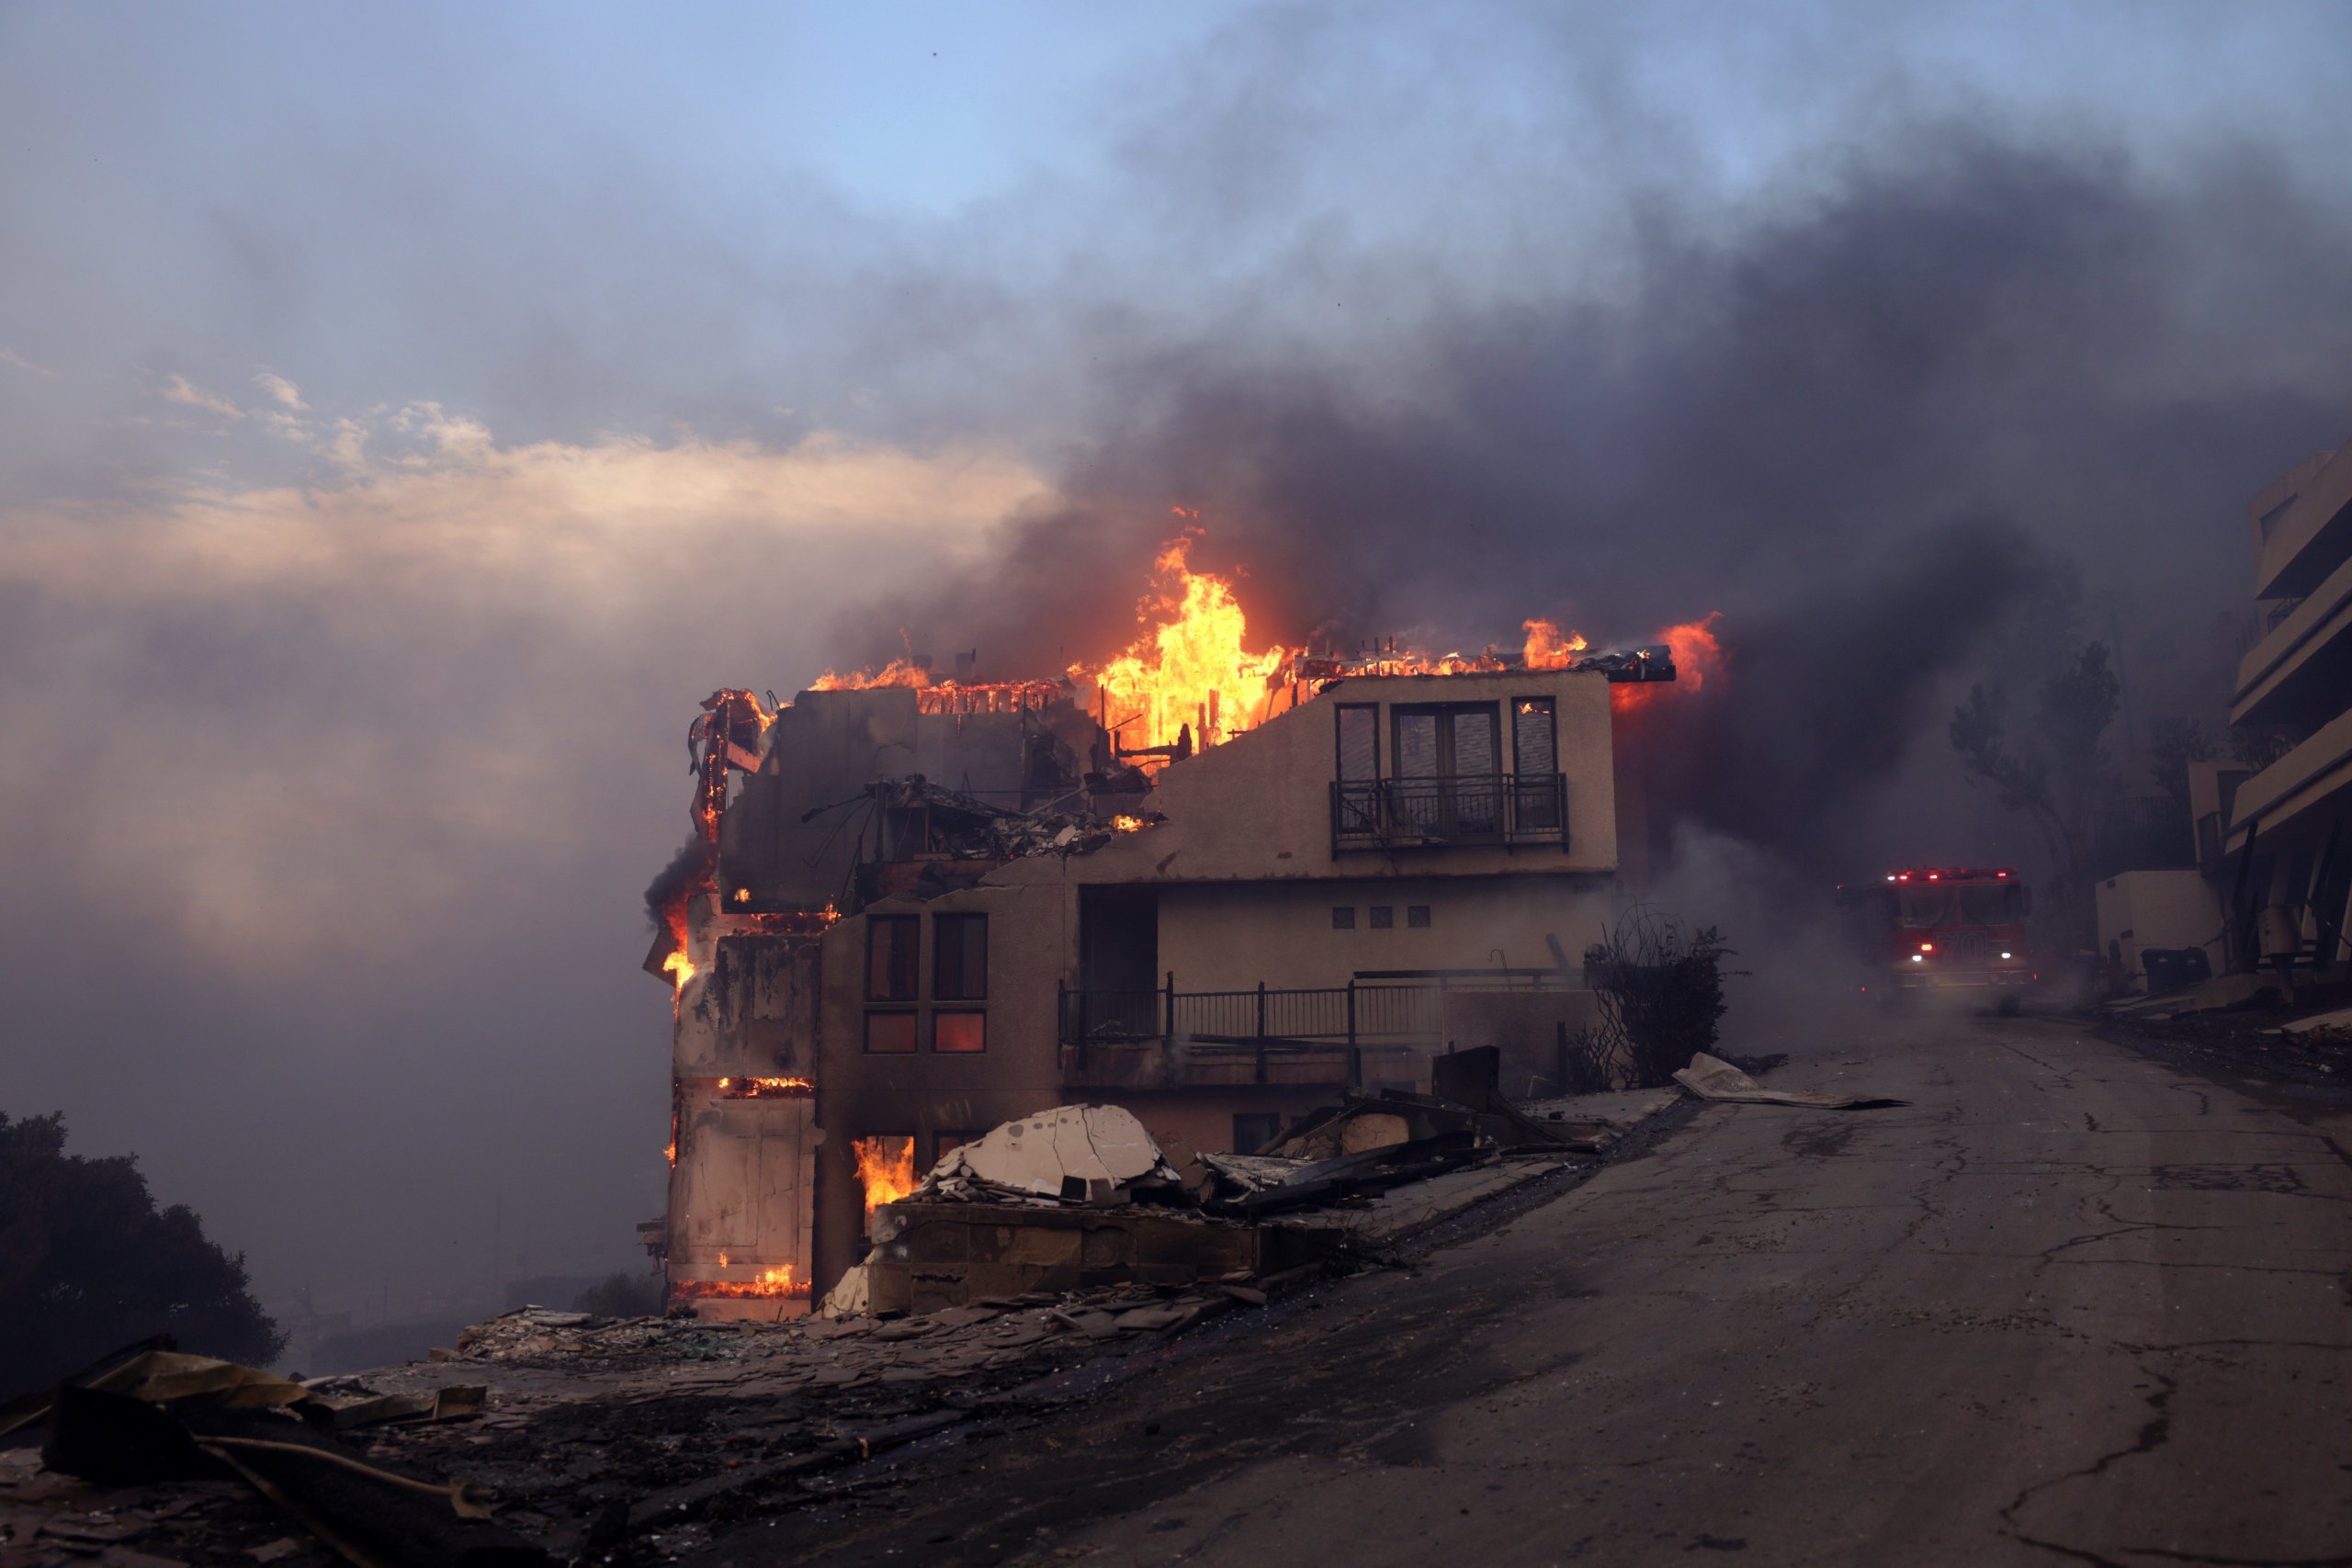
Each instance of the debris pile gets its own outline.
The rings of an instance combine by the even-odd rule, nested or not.
[[[1354,1246],[1394,1237],[1370,1211],[1382,1196],[1529,1150],[1552,1156],[1599,1146],[1572,1131],[1398,1090],[1350,1096],[1301,1122],[1284,1142],[1261,1156],[1224,1155],[1159,1144],[1120,1107],[1065,1106],[1019,1119],[949,1153],[909,1195],[875,1211],[869,1257],[849,1271],[819,1310],[830,1317],[879,1311],[927,1313],[1005,1292],[1063,1292],[1136,1282],[1176,1289],[1236,1272],[1277,1273],[1331,1259]],[[1390,1211],[1419,1214],[1430,1205],[1420,1202]],[[1515,1171],[1505,1186],[1540,1172]]]
[[[1049,807],[1023,811],[994,804],[932,784],[921,774],[879,781],[871,786],[877,805],[888,809],[922,813],[925,852],[961,860],[1003,861],[1045,854],[1088,855],[1110,843],[1120,832],[1134,830],[1159,820],[1156,813],[1138,817],[1102,816],[1084,810],[1059,810]],[[1053,804],[1058,806],[1084,796],[1074,794]]]
[[[1909,1103],[1899,1099],[1814,1091],[1767,1089],[1737,1066],[1703,1053],[1693,1055],[1689,1066],[1673,1073],[1674,1080],[1697,1099],[1721,1102],[1770,1104],[1817,1109],[1865,1109],[1899,1107]]]
[[[193,1505],[91,1510],[64,1520],[15,1506],[73,1495],[78,1485],[113,1490],[191,1485],[232,1495],[242,1486],[283,1512],[277,1528],[291,1524],[326,1549],[364,1568],[386,1562],[520,1568],[549,1561],[541,1547],[492,1522],[489,1493],[463,1477],[424,1474],[382,1462],[376,1445],[364,1450],[339,1434],[393,1422],[464,1419],[481,1413],[487,1390],[465,1384],[402,1393],[356,1390],[364,1397],[341,1403],[328,1396],[328,1383],[311,1385],[209,1357],[179,1354],[161,1340],[127,1348],[51,1390],[13,1400],[0,1416],[0,1437],[37,1426],[46,1430],[37,1472],[19,1462],[0,1468],[9,1486],[4,1515],[10,1562],[38,1560],[29,1548],[45,1537],[51,1547],[111,1554],[119,1568],[137,1568],[120,1544],[193,1510]],[[302,1544],[288,1538],[248,1551],[264,1562],[293,1555]]]

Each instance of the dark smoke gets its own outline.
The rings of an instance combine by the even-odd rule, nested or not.
[[[682,904],[690,892],[707,878],[716,858],[716,846],[698,835],[689,837],[645,889],[643,901],[650,929],[657,932],[663,929],[669,910]]]
[[[1009,526],[993,576],[860,615],[842,645],[879,660],[902,625],[939,646],[978,647],[988,673],[1030,672],[1111,650],[1132,634],[1135,594],[1174,505],[1197,506],[1210,532],[1197,561],[1246,564],[1254,633],[1275,640],[1404,634],[1440,647],[1516,642],[1523,615],[1553,615],[1602,642],[1645,641],[1662,626],[1721,609],[1732,674],[1696,715],[1661,786],[1677,810],[1798,859],[1891,779],[1919,736],[1941,733],[1940,693],[2038,580],[2078,566],[2093,586],[2181,617],[2211,616],[2244,594],[2243,496],[2309,451],[2342,438],[2346,408],[2337,374],[2352,318],[2352,272],[2320,264],[2343,243],[2268,165],[2246,154],[2199,174],[2160,179],[2106,152],[2024,147],[1973,132],[1924,131],[1748,227],[1724,232],[1655,203],[1630,291],[1601,298],[1564,278],[1539,302],[1443,313],[1396,332],[1363,364],[1242,343],[1136,345],[1109,378],[1100,405],[1119,412],[1068,468],[1062,506]]]

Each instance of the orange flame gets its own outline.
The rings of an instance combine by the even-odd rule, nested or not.
[[[1575,657],[1588,649],[1588,641],[1581,634],[1572,631],[1564,635],[1556,624],[1547,619],[1538,618],[1525,621],[1522,627],[1526,635],[1523,652],[1523,662],[1529,670],[1555,670],[1567,668]]]
[[[844,673],[829,669],[809,685],[813,691],[856,690],[899,686],[921,688],[932,685],[932,676],[927,667],[919,665],[910,657],[893,660],[880,671]]]
[[[663,970],[672,976],[675,986],[681,989],[698,971],[682,948],[669,954],[663,963]]]
[[[804,1077],[724,1077],[717,1079],[717,1087],[721,1093],[731,1098],[757,1098],[766,1096],[806,1094],[813,1092],[813,1081]]]
[[[1710,678],[1721,680],[1724,664],[1720,641],[1713,628],[1723,614],[1716,610],[1694,622],[1673,625],[1658,634],[1659,639],[1670,648],[1677,674],[1675,682],[1644,682],[1611,685],[1612,708],[1619,713],[1639,710],[1668,690],[1683,695],[1703,689]]]
[[[1139,606],[1139,619],[1158,623],[1120,656],[1092,673],[1113,724],[1128,748],[1173,744],[1187,726],[1196,749],[1209,746],[1263,721],[1272,703],[1272,680],[1282,669],[1291,651],[1277,645],[1255,654],[1245,649],[1246,617],[1227,580],[1191,570],[1187,556],[1200,531],[1190,528],[1164,547],[1156,559],[1153,586]]]
[[[876,1206],[896,1201],[912,1191],[917,1183],[913,1168],[913,1139],[909,1136],[879,1135],[853,1141],[853,1148],[857,1172],[865,1190],[865,1213],[869,1225]]]
[[[689,1280],[673,1282],[673,1294],[683,1297],[724,1298],[752,1298],[804,1297],[810,1293],[808,1281],[794,1280],[794,1266],[788,1263],[762,1269],[752,1280]],[[719,1266],[729,1267],[727,1256],[721,1253]]]
[[[1121,814],[1114,817],[1112,826],[1115,832],[1125,833],[1138,831],[1146,825],[1140,818],[1129,815]]]

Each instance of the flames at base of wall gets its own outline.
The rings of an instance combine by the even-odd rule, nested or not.
[[[670,1286],[672,1296],[681,1299],[764,1299],[807,1297],[811,1293],[808,1280],[794,1279],[794,1267],[789,1263],[761,1269],[753,1279],[746,1280],[673,1280]],[[727,1266],[722,1254],[721,1267]]]

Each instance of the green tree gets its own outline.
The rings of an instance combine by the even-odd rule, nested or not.
[[[159,1334],[174,1335],[182,1349],[266,1366],[282,1351],[285,1337],[252,1297],[243,1256],[230,1256],[204,1235],[198,1217],[184,1204],[158,1210],[131,1156],[90,1158],[64,1154],[65,1129],[62,1114],[13,1120],[0,1112],[0,1395],[45,1385],[124,1344]]]
[[[1998,681],[1973,685],[1966,702],[1953,711],[1948,735],[1969,779],[1995,787],[2005,807],[2029,812],[2041,832],[2062,874],[2056,902],[2071,929],[2067,937],[2079,944],[2093,938],[2090,861],[2100,813],[2115,791],[2103,735],[2120,709],[2120,687],[2105,645],[2092,641],[2071,653],[2038,691],[2033,732],[2016,747],[2010,739],[2006,691]]]

